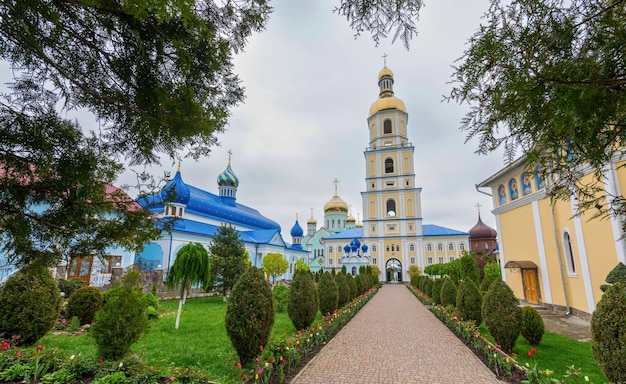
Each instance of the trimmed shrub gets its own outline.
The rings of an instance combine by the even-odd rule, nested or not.
[[[591,323],[591,328],[592,336],[591,347],[594,358],[609,381],[616,383],[626,383],[626,377],[626,343],[623,342],[626,338],[626,282],[617,282],[609,287],[600,300],[592,316]]]
[[[466,254],[460,258],[460,274],[461,279],[467,279],[467,278],[471,279],[478,284],[479,280],[479,271],[474,255]]]
[[[440,295],[441,303],[444,307],[448,307],[450,305],[454,307],[456,304],[457,288],[454,282],[449,278],[445,278],[442,286]]]
[[[540,344],[542,338],[545,332],[545,326],[543,320],[541,316],[535,308],[528,306],[524,306],[522,309],[522,316],[521,333],[523,337],[527,340],[528,344],[532,346],[536,346]]]
[[[120,360],[130,352],[132,346],[149,328],[149,322],[141,291],[137,289],[122,286],[109,290],[106,301],[100,310],[96,312],[94,321],[89,334],[95,339],[98,357],[108,360]]]
[[[82,279],[75,277],[68,280],[64,279],[59,279],[57,283],[59,290],[64,293],[64,298],[69,298],[74,292],[82,287],[84,283]]]
[[[610,284],[602,284],[599,288],[604,292],[606,292],[610,285],[618,282],[622,282],[626,281],[626,266],[620,261],[617,266],[608,273],[605,279],[605,281]]]
[[[146,314],[148,319],[151,320],[158,320],[160,317],[160,313],[152,306],[148,306],[146,309]]]
[[[320,277],[320,281],[318,285],[319,300],[320,300],[319,308],[322,314],[324,315],[337,309],[338,303],[338,291],[336,282],[332,275],[327,272],[323,272],[325,273]]]
[[[362,275],[357,275],[354,279],[356,284],[357,290],[357,296],[359,296],[364,293],[363,282],[361,276]]]
[[[441,304],[441,289],[443,285],[444,279],[438,278],[440,279],[435,279],[434,283],[433,284],[432,291],[430,296],[436,304]]]
[[[348,285],[350,292],[350,301],[354,300],[357,296],[357,288],[356,283],[354,279],[351,274],[347,274],[346,277],[346,281]]]
[[[410,282],[410,283],[413,287],[418,288],[419,286],[419,284],[420,276],[412,276]]]
[[[495,343],[501,345],[503,351],[507,353],[511,353],[517,339],[520,334],[521,330],[522,315],[519,303],[512,290],[501,280],[497,280],[493,282],[483,298],[482,317],[489,332],[494,339]]]
[[[456,301],[456,306],[462,319],[474,321],[475,325],[480,325],[482,322],[482,296],[476,283],[470,279],[464,279],[458,287]]]
[[[340,273],[335,276],[335,281],[337,285],[338,293],[338,309],[346,305],[346,304],[350,302],[350,290],[348,285],[346,281],[345,274]]]
[[[227,306],[225,321],[226,331],[240,359],[242,365],[249,363],[259,354],[259,346],[266,345],[274,322],[275,316],[272,292],[269,284],[264,278],[263,272],[255,267],[251,267],[242,274],[233,287]]]
[[[492,282],[488,277],[485,277],[482,281],[480,285],[480,292],[484,294],[485,293],[487,292]]]
[[[499,263],[494,262],[490,262],[485,265],[483,269],[484,274],[485,278],[486,278],[491,282],[501,278],[501,268]]]
[[[432,278],[428,278],[427,282],[426,280],[426,285],[425,290],[424,292],[427,296],[432,298],[432,293],[434,285],[434,281]]]
[[[61,308],[61,296],[56,282],[53,278],[51,272],[45,266],[37,265],[27,265],[6,280],[0,288],[0,335],[4,334],[5,339],[16,337],[14,344],[19,345],[31,345],[35,343],[49,331],[53,329],[59,316]]]
[[[426,293],[426,287],[430,278],[427,276],[423,276],[423,278],[421,279],[419,288],[421,292]]]
[[[366,273],[368,272],[364,272],[361,276],[361,278],[363,286],[363,292],[365,292],[372,288],[372,281],[371,276]]]
[[[304,271],[296,270],[296,273],[294,274],[292,284],[288,294],[288,299],[287,312],[295,328],[299,330],[308,328],[313,322],[318,311],[319,300],[316,287],[311,275],[308,271]]]
[[[76,316],[82,325],[92,323],[96,312],[102,307],[103,301],[102,293],[96,287],[87,286],[79,289],[70,296],[67,305],[67,317],[70,318]]]
[[[282,285],[275,285],[272,290],[274,302],[274,308],[276,312],[283,312],[287,310],[287,305],[289,294],[290,289]]]
[[[159,308],[159,300],[156,295],[152,292],[147,292],[143,297],[143,301],[146,306],[150,306],[154,308],[155,309]]]

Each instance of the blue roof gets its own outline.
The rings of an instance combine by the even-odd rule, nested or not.
[[[334,235],[327,238],[326,239],[334,240],[347,239],[353,240],[355,238],[362,238],[363,236],[363,228],[361,227],[357,227],[359,228],[355,228],[344,231]]]
[[[187,184],[189,191],[189,197],[186,207],[186,212],[197,214],[201,216],[248,227],[256,229],[272,229],[280,232],[281,228],[279,224],[261,215],[257,210],[238,203],[231,205],[227,200],[211,193]],[[140,205],[147,207],[154,212],[162,211],[164,201],[160,194],[154,194],[137,200]]]
[[[296,221],[293,227],[292,228],[290,233],[292,237],[302,237],[304,232],[303,231],[302,227],[299,224],[297,220]]]
[[[209,237],[213,237],[218,230],[219,226],[182,218],[177,218],[171,230],[173,232],[180,232]],[[266,230],[238,231],[240,240],[247,243],[252,243],[265,244],[270,243],[274,236],[279,232],[274,229],[270,229]]]
[[[423,224],[423,236],[469,236],[469,233],[452,229],[431,224]]]

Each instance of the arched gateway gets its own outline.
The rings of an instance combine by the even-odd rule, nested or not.
[[[385,266],[386,274],[386,282],[402,282],[402,263],[397,258],[392,258],[387,261]]]

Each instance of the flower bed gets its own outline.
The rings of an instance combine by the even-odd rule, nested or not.
[[[296,375],[316,353],[320,351],[333,336],[355,316],[358,312],[375,294],[381,285],[377,285],[342,308],[322,316],[322,322],[312,326],[305,330],[298,330],[295,335],[290,336],[282,340],[275,340],[264,346],[259,346],[259,354],[254,363],[244,367],[240,364],[236,365],[240,370],[240,377],[243,382],[284,383]]]

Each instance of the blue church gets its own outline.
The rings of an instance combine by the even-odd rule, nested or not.
[[[296,224],[291,232],[295,244],[288,243],[282,238],[280,225],[252,208],[237,202],[237,190],[239,186],[239,180],[231,167],[230,158],[226,169],[217,176],[218,195],[184,183],[179,163],[178,169],[173,179],[166,184],[159,193],[137,201],[145,208],[151,210],[156,218],[176,218],[170,232],[163,231],[160,238],[145,246],[144,250],[135,254],[133,263],[145,271],[163,269],[165,277],[174,262],[179,248],[191,242],[199,242],[208,248],[215,233],[222,224],[232,225],[238,232],[250,259],[251,265],[261,268],[263,256],[269,253],[279,253],[289,262],[289,268],[282,278],[291,279],[295,270],[295,264],[298,259],[308,260],[308,250],[303,250],[297,239],[302,236],[302,229]]]

